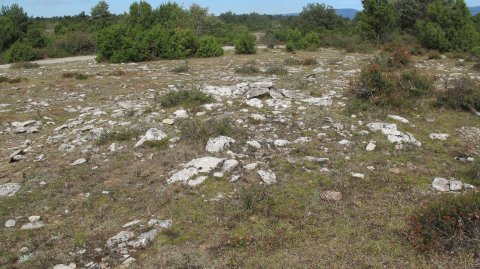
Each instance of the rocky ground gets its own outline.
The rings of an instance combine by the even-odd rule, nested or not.
[[[445,111],[424,104],[411,111],[378,111],[353,115],[345,112],[349,84],[373,56],[323,49],[318,52],[304,52],[294,55],[278,50],[261,51],[258,55],[240,56],[230,53],[221,58],[188,60],[189,70],[183,73],[171,72],[182,61],[159,61],[122,65],[99,64],[92,61],[45,65],[37,69],[22,70],[2,69],[0,76],[22,79],[17,83],[0,83],[0,152],[4,159],[0,164],[0,268],[18,268],[303,268],[464,268],[478,266],[480,260],[471,253],[418,253],[405,236],[410,214],[420,205],[439,195],[452,195],[464,191],[476,191],[475,182],[465,174],[475,158],[480,158],[480,117],[470,113]],[[480,74],[470,71],[470,65],[447,59],[429,61],[418,57],[416,66],[423,73],[436,77],[438,87],[447,79],[466,75],[480,80]],[[162,107],[159,100],[170,91],[197,89],[212,95],[217,100],[207,105]],[[319,64],[310,66],[287,65],[287,75],[238,75],[234,69],[253,61],[264,71],[292,59],[314,58]],[[64,74],[75,73],[85,75],[82,80]]]

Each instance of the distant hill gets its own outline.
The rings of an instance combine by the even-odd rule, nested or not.
[[[480,6],[475,6],[477,7],[471,7],[469,8],[472,15],[476,15],[476,14],[480,13]]]
[[[335,9],[337,15],[338,15],[345,18],[352,19],[356,16],[358,12],[360,12],[359,10],[353,9]]]

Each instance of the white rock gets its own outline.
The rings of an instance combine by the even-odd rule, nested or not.
[[[274,141],[274,145],[278,147],[284,147],[290,144],[291,144],[291,142],[287,140],[281,139],[276,140]]]
[[[109,151],[112,152],[116,151],[116,143],[112,143],[109,147]]]
[[[327,201],[340,201],[342,198],[342,194],[340,192],[332,191],[326,191],[321,194],[321,199]]]
[[[396,124],[380,123],[371,123],[366,126],[369,127],[371,131],[375,132],[380,131],[386,136],[387,136],[388,141],[392,143],[396,143],[397,145],[401,146],[402,143],[407,143],[415,145],[419,147],[421,146],[421,143],[414,138],[412,134],[406,133],[408,134],[405,134],[397,130],[397,128]]]
[[[209,140],[206,146],[206,151],[210,153],[217,153],[222,151],[226,149],[236,142],[235,141],[235,140],[229,137],[223,136],[218,137],[213,139],[209,139]]]
[[[447,179],[443,178],[435,178],[432,183],[432,187],[436,190],[443,192],[447,192],[450,191],[449,181]]]
[[[306,156],[304,159],[307,161],[311,162],[322,163],[329,161],[329,158],[321,158],[310,156]]]
[[[198,186],[199,185],[206,181],[206,179],[209,177],[207,176],[202,176],[198,177],[192,180],[189,180],[187,184],[192,187]]]
[[[167,136],[163,131],[162,131],[155,128],[150,128],[146,133],[136,144],[134,147],[136,148],[142,145],[147,141],[160,141],[168,137]]]
[[[345,146],[350,144],[351,142],[347,140],[342,140],[338,142],[338,144],[343,145]]]
[[[14,219],[10,219],[6,221],[4,226],[7,228],[10,228],[15,226],[16,225],[16,221]]]
[[[276,183],[276,177],[275,173],[270,170],[266,171],[264,170],[260,170],[256,172],[258,173],[258,174],[264,182],[268,185]]]
[[[176,122],[172,119],[164,119],[162,122],[163,124],[172,125]]]
[[[77,268],[76,265],[77,264],[72,263],[71,262],[68,266],[63,264],[59,264],[54,266],[53,269],[73,269]]]
[[[81,158],[75,161],[70,164],[71,166],[75,166],[83,164],[87,162],[88,161],[84,158]]]
[[[125,228],[136,225],[142,222],[141,220],[137,220],[129,222],[122,226],[122,228]]]
[[[0,197],[10,197],[14,195],[21,189],[21,186],[19,184],[15,183],[5,183],[7,184],[0,185]]]
[[[305,144],[310,142],[313,140],[309,137],[300,137],[296,139],[293,143],[298,144]]]
[[[352,178],[363,179],[365,179],[365,175],[363,174],[358,173],[354,173],[352,172],[351,174]]]
[[[197,175],[199,172],[197,168],[191,167],[190,168],[186,168],[172,175],[167,181],[168,184],[172,184],[177,182],[181,182],[185,183],[193,177]]]
[[[188,112],[185,110],[178,110],[173,113],[173,114],[175,118],[188,118]]]
[[[408,124],[409,122],[410,121],[400,116],[394,115],[388,115],[388,118],[401,122],[405,124]]]
[[[224,177],[224,173],[221,172],[217,172],[212,175],[217,178],[221,178]]]
[[[31,216],[27,218],[29,219],[28,220],[31,222],[39,221],[41,217],[39,216]]]
[[[195,159],[186,164],[186,167],[193,167],[197,169],[201,173],[209,173],[214,170],[218,168],[222,165],[225,160],[225,159],[218,158],[214,157],[205,157],[201,158]]]
[[[136,261],[137,260],[133,257],[129,257],[121,264],[125,267],[129,267],[132,263]]]
[[[463,183],[461,181],[457,180],[450,180],[450,187],[449,185],[450,191],[461,191],[463,188]]]
[[[136,238],[136,240],[128,242],[128,245],[133,247],[134,248],[145,248],[148,244],[154,240],[157,235],[159,231],[158,229],[153,229],[140,235]]]
[[[250,115],[250,118],[256,121],[265,121],[266,119],[263,115],[257,114],[254,114]]]
[[[233,159],[229,159],[224,162],[222,169],[223,172],[228,173],[232,172],[239,164],[239,162],[237,160]]]
[[[42,228],[44,226],[43,222],[39,221],[36,221],[32,222],[25,224],[21,227],[21,230],[29,230]]]
[[[253,98],[246,101],[246,103],[247,105],[258,108],[263,108],[264,106],[261,100],[256,98]]]
[[[447,139],[449,136],[449,134],[441,134],[437,133],[433,133],[429,135],[429,138],[433,140],[439,140],[443,141],[447,140]]]
[[[109,247],[111,248],[122,243],[124,243],[131,239],[135,236],[134,232],[130,231],[121,231],[116,235],[112,237],[107,240],[107,247]]]
[[[257,168],[259,164],[257,163],[251,163],[244,166],[244,167],[247,171],[251,171]]]
[[[376,144],[375,144],[372,142],[371,142],[367,145],[366,150],[366,151],[370,152],[375,150],[376,148]]]
[[[261,144],[257,141],[253,140],[251,141],[247,141],[247,145],[253,148],[257,149],[261,149]]]

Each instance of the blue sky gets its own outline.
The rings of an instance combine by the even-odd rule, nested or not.
[[[277,0],[273,1],[263,0],[242,0],[238,1],[212,0],[180,0],[176,2],[185,7],[189,7],[192,3],[196,3],[204,7],[208,7],[211,13],[219,14],[223,12],[230,11],[237,13],[247,13],[254,12],[270,14],[282,14],[299,12],[307,3],[315,2],[311,0]],[[99,1],[95,0],[0,0],[0,5],[10,5],[13,3],[17,3],[23,7],[31,17],[41,16],[48,17],[53,16],[74,15],[84,11],[89,14],[91,8]],[[352,8],[361,9],[361,0],[326,0],[322,2],[337,8]],[[108,0],[110,7],[110,12],[119,14],[127,11],[129,6],[134,0]],[[480,0],[466,0],[468,6],[475,6],[480,5]],[[160,0],[147,0],[153,7],[157,7],[164,1]]]

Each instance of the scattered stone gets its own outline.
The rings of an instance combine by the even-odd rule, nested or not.
[[[306,156],[304,159],[307,161],[311,162],[320,163],[324,163],[330,160],[328,159],[330,158],[319,158],[310,156]]]
[[[121,231],[116,235],[112,237],[107,240],[107,247],[111,248],[122,243],[124,243],[131,239],[135,236],[134,232],[130,231]]]
[[[71,166],[75,166],[83,164],[87,162],[88,161],[84,158],[81,158],[75,161],[70,164]]]
[[[4,226],[7,228],[10,228],[15,226],[16,225],[16,221],[14,219],[10,219],[6,221]]]
[[[172,119],[164,119],[162,122],[163,124],[172,125],[176,122]]]
[[[239,164],[239,162],[237,160],[233,159],[229,159],[224,162],[222,169],[223,172],[228,173],[232,172]]]
[[[463,183],[461,181],[457,180],[450,180],[450,191],[461,191],[463,188]]]
[[[443,192],[447,192],[450,191],[449,181],[447,179],[443,178],[435,178],[432,183],[432,187],[436,190]]]
[[[188,112],[185,110],[178,110],[173,113],[173,114],[175,118],[188,118]]]
[[[447,139],[449,136],[449,134],[443,134],[433,133],[429,135],[429,138],[433,140],[439,140],[443,141],[447,140]]]
[[[264,106],[261,100],[256,98],[252,98],[254,99],[250,99],[246,101],[246,104],[253,107],[259,108],[263,108]]]
[[[27,218],[29,219],[28,220],[31,222],[39,221],[41,217],[39,216],[31,216]]]
[[[153,229],[149,231],[140,235],[135,239],[137,240],[131,241],[128,244],[128,245],[134,248],[145,248],[148,244],[154,240],[157,235],[159,231],[158,229]]]
[[[421,143],[414,138],[412,134],[406,133],[408,134],[405,134],[397,130],[397,128],[396,124],[380,123],[371,123],[367,125],[371,131],[375,132],[380,131],[386,136],[389,142],[397,144],[398,147],[401,148],[403,143],[406,143],[415,145],[419,147],[421,146]]]
[[[44,226],[43,222],[39,221],[34,221],[23,225],[21,228],[21,230],[26,230],[39,229],[43,227]]]
[[[287,140],[279,139],[274,141],[274,145],[278,147],[284,147],[290,144],[291,144],[291,142]]]
[[[71,263],[69,265],[59,264],[54,266],[53,269],[73,269],[77,268],[76,265],[77,264]]]
[[[201,158],[195,159],[186,164],[186,167],[193,167],[197,169],[201,173],[209,173],[214,170],[218,168],[222,165],[225,160],[225,159],[213,157],[205,157]]]
[[[252,140],[254,141],[247,141],[247,145],[253,148],[257,149],[261,149],[261,145],[258,141]]]
[[[167,181],[168,184],[172,184],[178,182],[186,183],[186,182],[199,173],[198,169],[193,167],[189,167],[191,168],[186,168],[172,175]]]
[[[223,178],[224,177],[224,173],[220,172],[217,172],[212,175],[216,178]]]
[[[11,163],[22,160],[26,159],[25,154],[26,154],[26,150],[25,149],[21,149],[17,150],[9,155],[10,164]]]
[[[266,119],[263,115],[257,114],[254,114],[250,115],[250,118],[255,121],[265,121]]]
[[[257,163],[251,163],[244,166],[244,167],[247,171],[251,171],[256,169],[257,168],[259,164]]]
[[[375,150],[376,148],[376,144],[372,142],[371,142],[367,145],[366,150],[366,151],[370,152]]]
[[[321,194],[321,199],[327,201],[340,201],[342,198],[342,194],[340,192],[332,191],[326,191]]]
[[[150,128],[146,133],[135,145],[134,147],[136,148],[144,144],[145,142],[150,141],[160,141],[168,137],[167,136],[164,132],[155,128]]]
[[[210,153],[218,153],[225,150],[226,149],[236,142],[235,140],[229,137],[223,136],[221,136],[216,138],[212,139],[209,140],[206,146],[206,151]]]
[[[276,177],[275,173],[270,170],[266,171],[264,170],[260,170],[256,172],[258,173],[258,174],[264,182],[268,185],[276,183]]]
[[[16,194],[21,188],[21,187],[19,184],[15,183],[5,183],[7,184],[0,185],[0,197],[10,197]]]
[[[125,228],[136,225],[142,222],[141,220],[134,220],[136,221],[132,221],[128,223],[126,223],[126,224],[121,227],[124,228]]]
[[[398,121],[405,124],[409,124],[409,120],[406,119],[400,116],[394,115],[388,115],[388,118]]]
[[[345,146],[350,145],[351,142],[347,140],[342,140],[338,142],[338,144],[343,145]]]
[[[206,181],[208,178],[208,176],[202,176],[198,177],[192,180],[188,180],[188,183],[187,184],[192,187],[198,186],[199,185]]]
[[[352,171],[351,176],[352,178],[361,179],[365,179],[365,175],[363,174],[357,173],[353,173]]]

